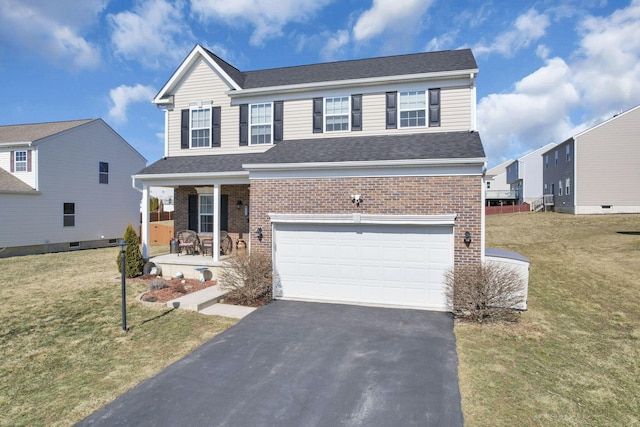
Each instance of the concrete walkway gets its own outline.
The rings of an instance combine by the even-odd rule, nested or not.
[[[260,308],[188,355],[80,422],[79,426],[289,426],[463,426],[457,373],[457,359],[452,317],[449,313],[286,301],[275,301]]]

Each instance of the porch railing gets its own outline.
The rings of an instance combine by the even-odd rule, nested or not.
[[[486,190],[485,197],[486,195],[486,199],[517,199],[517,197],[516,190]]]

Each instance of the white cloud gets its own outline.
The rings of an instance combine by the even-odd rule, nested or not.
[[[494,39],[490,44],[479,43],[472,49],[476,55],[487,55],[496,52],[504,56],[509,57],[518,51],[527,47],[544,36],[550,24],[550,20],[547,14],[540,14],[534,9],[530,9],[526,13],[519,16],[514,23],[513,28],[498,35]]]
[[[414,32],[421,29],[421,23],[423,16],[432,4],[432,0],[374,0],[371,8],[363,13],[358,19],[353,28],[353,36],[356,41],[362,41],[370,39],[390,30],[394,32]]]
[[[640,103],[640,25],[640,1],[636,0],[631,3],[629,7],[615,11],[612,15],[603,18],[589,17],[582,22],[579,28],[581,36],[580,46],[575,55],[578,59],[574,65],[574,79],[583,91],[584,101],[596,114],[609,117],[611,113]]]
[[[618,10],[606,17],[586,17],[579,24],[578,48],[569,55],[570,61],[559,58],[545,59],[550,50],[544,46],[538,46],[537,55],[545,60],[545,65],[516,83],[511,93],[488,95],[479,101],[477,113],[479,129],[491,164],[497,163],[507,157],[514,157],[552,141],[560,142],[578,132],[609,118],[614,114],[638,105],[640,98],[640,81],[637,77],[640,73],[640,0],[633,0],[629,7]]]
[[[568,136],[573,128],[569,111],[580,103],[580,93],[570,80],[571,69],[561,58],[553,58],[543,67],[516,83],[514,92],[505,94],[492,94],[481,99],[477,109],[479,131],[489,158],[492,164],[541,146],[561,136]]]
[[[112,30],[112,41],[116,54],[128,60],[136,60],[148,68],[158,68],[164,66],[174,65],[182,59],[193,46],[193,36],[188,26],[185,22],[183,14],[184,1],[171,2],[164,0],[147,0],[134,7],[132,11],[126,11],[116,14],[112,14],[107,17]]]
[[[249,24],[253,26],[254,30],[250,38],[250,43],[255,46],[262,46],[266,40],[282,36],[282,28],[289,22],[305,22],[333,0],[207,0],[191,0],[191,10],[203,20],[211,19],[221,21],[230,26],[235,26]]]
[[[84,29],[94,23],[100,13],[104,10],[106,2],[102,0],[89,0],[81,2],[70,0],[61,0],[54,2],[45,2],[33,0],[2,0],[0,4],[0,40],[16,46],[20,46],[41,56],[56,64],[74,69],[95,68],[100,64],[100,50],[96,45],[86,40],[82,35]]]
[[[425,47],[424,51],[438,51],[448,49],[453,45],[459,31],[458,30],[454,30],[435,37],[430,40]]]
[[[134,86],[120,85],[119,87],[110,90],[110,98],[113,105],[109,111],[109,117],[117,123],[123,123],[127,122],[127,110],[130,104],[138,102],[151,102],[152,98],[155,96],[156,92],[152,87],[138,84]]]
[[[344,49],[348,43],[350,39],[349,32],[346,30],[339,30],[332,34],[326,34],[328,39],[323,47],[320,52],[320,55],[323,61],[330,61],[335,60]]]

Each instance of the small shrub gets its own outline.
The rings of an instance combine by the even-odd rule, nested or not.
[[[223,290],[229,291],[227,297],[235,301],[240,304],[245,304],[249,305],[267,296],[271,298],[272,274],[272,266],[270,257],[261,253],[252,253],[251,255],[239,254],[227,260],[219,276],[218,282]]]
[[[144,265],[144,261],[142,255],[139,244],[139,239],[131,224],[128,224],[124,234],[124,240],[128,243],[125,252],[125,277],[130,278],[136,277],[142,274]],[[121,256],[120,251],[118,251],[117,260],[118,269],[119,273],[122,273],[121,266]]]
[[[180,293],[184,294],[188,292],[187,291],[184,285],[180,283],[173,286],[174,291]]]
[[[526,297],[523,293],[524,286],[523,279],[515,270],[501,264],[493,263],[462,265],[449,270],[445,274],[446,296],[455,316],[478,323],[503,320],[508,321],[517,321],[519,317],[517,309],[524,301]]]
[[[148,290],[151,291],[163,289],[168,288],[169,286],[165,280],[158,278],[157,278],[153,280],[148,284]]]
[[[158,298],[156,296],[152,295],[145,295],[142,297],[142,301],[149,302],[157,302],[158,300]]]

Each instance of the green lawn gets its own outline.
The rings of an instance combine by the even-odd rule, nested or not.
[[[617,232],[640,232],[640,215],[578,217],[549,213],[487,216],[487,245],[517,251],[530,259],[529,308],[518,324],[503,325],[456,324],[461,394],[466,426],[631,426],[640,424],[640,235]],[[128,285],[128,333],[121,332],[120,283],[115,261],[118,248],[0,259],[0,295],[3,309],[0,313],[0,425],[69,425],[78,421],[236,322],[232,320],[183,311],[145,308],[132,301],[144,289],[144,285]]]
[[[121,330],[121,283],[116,261],[119,248],[112,248],[0,259],[0,299],[2,306],[0,313],[0,425],[17,426],[71,425],[191,351],[216,334],[235,324],[235,320],[179,310],[144,308],[133,300],[145,289],[144,285],[127,285],[128,334]]]
[[[528,308],[518,324],[481,326],[459,323],[455,327],[460,364],[459,373],[466,426],[640,426],[640,233],[640,221],[640,215],[578,216],[549,213],[523,213],[487,217],[487,246],[517,251],[531,260]]]

